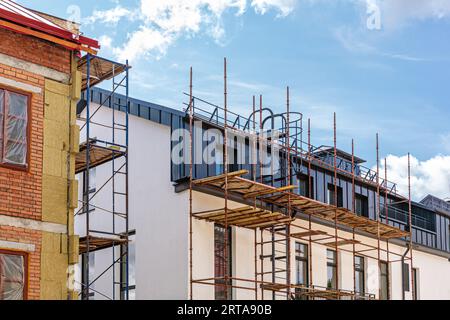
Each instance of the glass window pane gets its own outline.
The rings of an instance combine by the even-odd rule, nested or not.
[[[5,95],[3,90],[0,90],[0,162],[2,161],[3,153],[3,129],[4,111],[4,99]]]
[[[327,250],[327,287],[331,289],[336,289],[337,287],[336,278],[336,252],[332,250]]]
[[[388,298],[388,285],[389,287],[388,279],[389,275],[388,274],[388,268],[387,263],[383,262],[381,262],[380,265],[380,282],[381,294],[380,299],[383,300],[387,300]]]
[[[330,263],[336,263],[336,255],[335,251],[331,250],[327,250],[327,258]]]
[[[327,287],[331,289],[336,289],[336,268],[333,266],[328,266],[327,269]]]
[[[7,94],[8,114],[9,116],[22,119],[26,119],[27,117],[28,97],[24,95],[19,94],[12,92],[8,92],[7,90]]]

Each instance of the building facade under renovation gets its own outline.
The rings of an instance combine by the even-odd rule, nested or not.
[[[71,283],[72,270],[78,261],[78,238],[74,233],[74,208],[78,206],[77,183],[75,176],[75,156],[78,152],[79,130],[76,124],[76,107],[81,95],[82,74],[78,68],[79,55],[83,52],[95,53],[99,46],[98,42],[81,35],[77,24],[23,7],[11,0],[0,0],[0,300],[45,299],[78,299]]]
[[[310,122],[289,103],[289,88],[283,107],[272,109],[264,105],[261,97],[250,101],[247,115],[234,114],[227,106],[226,76],[224,102],[219,106],[187,93],[184,110],[177,110],[128,97],[128,93],[118,94],[114,83],[122,83],[121,76],[116,76],[110,91],[88,87],[78,109],[79,118],[89,125],[89,133],[81,133],[81,149],[87,141],[101,150],[103,141],[110,141],[101,152],[85,153],[91,164],[87,171],[80,172],[80,204],[75,218],[82,256],[79,278],[83,298],[90,299],[308,299],[450,299],[450,203],[430,195],[420,202],[412,201],[410,194],[399,194],[396,184],[388,179],[387,172],[380,170],[378,135],[376,141],[377,169],[366,168],[363,160],[352,151],[337,149],[335,119],[333,139],[329,146],[312,146]]]
[[[195,96],[191,77],[183,108],[169,108],[129,97],[129,75],[131,68],[126,61],[120,63],[97,56],[98,42],[82,35],[77,24],[23,7],[10,0],[0,0],[0,299],[94,299],[117,300],[146,299],[207,299],[304,300],[327,299],[357,300],[396,299],[450,299],[450,202],[429,195],[419,202],[411,200],[411,182],[407,194],[400,194],[396,185],[380,167],[378,135],[375,140],[376,168],[369,169],[355,151],[338,149],[336,115],[333,128],[333,138],[328,146],[313,146],[310,122],[291,104],[289,90],[276,108],[266,107],[261,96],[250,99],[246,114],[236,114],[228,105],[226,61],[224,67],[224,100],[212,103]]]

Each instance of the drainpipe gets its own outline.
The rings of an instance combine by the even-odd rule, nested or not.
[[[406,244],[407,248],[405,252],[402,256],[401,260],[402,264],[401,268],[402,272],[402,300],[405,300],[405,285],[404,287],[405,282],[404,265],[404,260],[410,249],[410,247],[408,243]]]

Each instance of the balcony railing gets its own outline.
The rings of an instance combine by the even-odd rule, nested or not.
[[[409,213],[406,211],[390,206],[389,206],[387,211],[388,215],[388,220],[391,221],[396,220],[394,221],[402,223],[408,226],[409,220]],[[427,219],[412,213],[411,218],[413,227],[417,227],[425,230],[434,231],[435,225],[433,221]],[[386,218],[386,210],[383,204],[380,210],[380,214],[382,218]]]

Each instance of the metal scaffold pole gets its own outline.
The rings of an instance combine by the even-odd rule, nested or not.
[[[334,223],[335,252],[336,264],[336,290],[339,291],[339,269],[340,271],[339,265],[338,242],[338,228],[337,224],[338,218],[338,190],[337,167],[337,128],[336,113],[334,113],[334,131],[333,129],[334,135],[334,156],[333,160],[334,164],[334,204],[335,208]]]
[[[411,188],[411,157],[409,152],[408,155],[408,214],[409,214],[408,218],[409,230],[410,228],[409,244],[411,271],[410,269],[411,279],[411,286],[412,298],[414,301],[417,297],[414,295],[416,294],[415,289],[415,282],[413,270],[413,254],[412,223],[412,209]]]
[[[384,159],[385,179],[385,189],[384,193],[385,195],[384,200],[384,204],[385,218],[386,224],[389,224],[389,215],[388,200],[387,171],[387,158]],[[388,274],[390,274],[391,267],[390,264],[389,243],[389,238],[386,238],[386,263],[387,261]],[[388,289],[388,301],[390,298],[390,289],[389,287]],[[389,281],[389,286],[390,288],[390,283]]]
[[[355,153],[354,144],[354,140],[353,138],[351,142],[352,158],[352,167],[351,171],[352,177],[352,211],[356,214],[357,214],[356,210],[355,195]],[[355,238],[355,229],[353,226],[352,231],[352,238],[353,242],[352,247],[352,251],[353,277],[354,291],[355,295],[357,294],[356,281],[355,262],[356,245]]]
[[[311,165],[311,122],[309,117],[308,119],[307,135],[308,143],[308,196],[311,200],[312,198],[312,188]],[[313,275],[312,252],[312,236],[310,232],[308,239],[309,249],[309,257],[308,255],[309,261],[309,286],[313,288]],[[308,230],[311,231],[312,229],[312,219],[311,214],[308,214]]]
[[[87,118],[86,127],[86,169],[84,177],[84,208],[86,216],[86,246],[87,250],[84,256],[84,277],[83,282],[85,286],[82,289],[84,293],[83,298],[89,301],[90,291],[90,285],[89,287],[90,279],[90,239],[89,235],[90,233],[89,229],[90,221],[90,203],[89,199],[90,195],[89,193],[90,187],[89,188],[90,183],[89,178],[90,180],[90,90],[91,92],[90,81],[91,55],[88,53],[86,56],[87,69],[86,90],[86,120]]]
[[[85,142],[80,145],[80,151],[75,160],[75,174],[83,174],[83,194],[80,207],[75,214],[75,219],[78,215],[85,225],[85,236],[80,238],[80,254],[82,258],[82,277],[80,294],[82,299],[88,300],[96,294],[113,301],[119,295],[121,299],[129,299],[129,235],[129,183],[128,179],[129,165],[129,114],[130,110],[129,95],[129,63],[122,64],[87,53],[78,63],[78,68],[81,72],[83,77],[82,89],[84,93],[86,118],[79,116],[77,120],[84,122],[79,131],[85,130]],[[91,255],[98,250],[111,249],[112,262],[106,269],[94,274],[91,265],[93,261]],[[95,185],[98,175],[91,171],[105,164],[110,164],[111,174],[101,186]],[[98,123],[91,120],[101,108],[111,108],[111,124]],[[101,93],[98,97],[92,88],[101,82],[107,80],[112,81],[112,91],[103,99]],[[93,285],[102,277],[108,277],[112,280],[111,291],[106,294],[94,289]],[[101,205],[92,203],[94,199],[101,191],[108,192],[111,191],[110,204]],[[99,126],[111,130],[111,136],[97,137],[99,133],[94,129]],[[95,217],[99,211],[109,214],[108,218],[103,217],[101,224]],[[126,92],[121,97],[116,99],[115,94],[120,87]],[[114,79],[121,73],[126,73],[119,83]],[[116,257],[116,246],[120,246],[120,256]],[[120,280],[116,279],[118,273],[116,269],[118,265],[120,269]],[[116,110],[125,112],[123,117],[117,114]],[[116,167],[116,161],[123,161],[122,165]],[[119,174],[124,179],[118,179]],[[109,183],[111,188],[105,188]],[[119,216],[122,220],[118,224]],[[91,110],[94,105],[96,110]]]
[[[227,61],[224,57],[224,172],[225,176],[224,189],[224,198],[225,228],[224,252],[225,270],[225,294],[227,301],[229,298],[229,292],[230,288],[228,282],[230,269],[229,271],[228,242],[229,231],[228,228],[228,157],[227,124],[227,68]]]
[[[190,156],[189,167],[189,275],[190,279],[189,290],[189,297],[191,301],[193,298],[193,236],[193,199],[193,183],[192,185],[193,177],[193,121],[193,106],[192,102],[193,90],[193,71],[191,66],[190,70],[189,91],[189,129],[190,135],[189,152]]]
[[[290,161],[291,156],[290,139],[290,94],[289,87],[287,87],[287,93],[286,91],[287,97],[286,106],[287,110],[286,121],[287,122],[286,129],[286,141],[287,149],[286,153],[287,169],[287,177],[286,186],[291,186],[291,165]],[[291,268],[290,264],[291,258],[291,251],[290,230],[291,222],[289,222],[286,227],[287,255],[286,259],[287,269],[287,274],[286,278],[287,286],[287,299],[290,299],[291,295]],[[291,201],[291,194],[289,191],[288,196],[288,204],[287,209],[288,217],[292,218]],[[274,152],[273,148],[271,152]]]
[[[377,169],[376,176],[376,188],[377,186],[376,195],[376,208],[377,230],[377,255],[378,265],[379,275],[381,271],[381,265],[380,238],[380,193],[379,172],[379,163],[380,165],[379,156],[379,137],[377,132],[376,137],[376,171]],[[381,297],[382,289],[381,291],[381,286],[379,286],[379,297]]]
[[[252,180],[256,182],[256,173],[257,155],[256,126],[255,118],[256,104],[256,99],[254,94],[252,100],[252,122],[253,122],[252,126],[253,130],[252,135]],[[257,239],[258,233],[255,227],[254,234],[254,255],[255,255],[254,259],[255,267],[254,265],[255,271],[255,300],[258,300],[258,254],[258,244]],[[254,200],[254,207],[256,210],[256,197]]]

